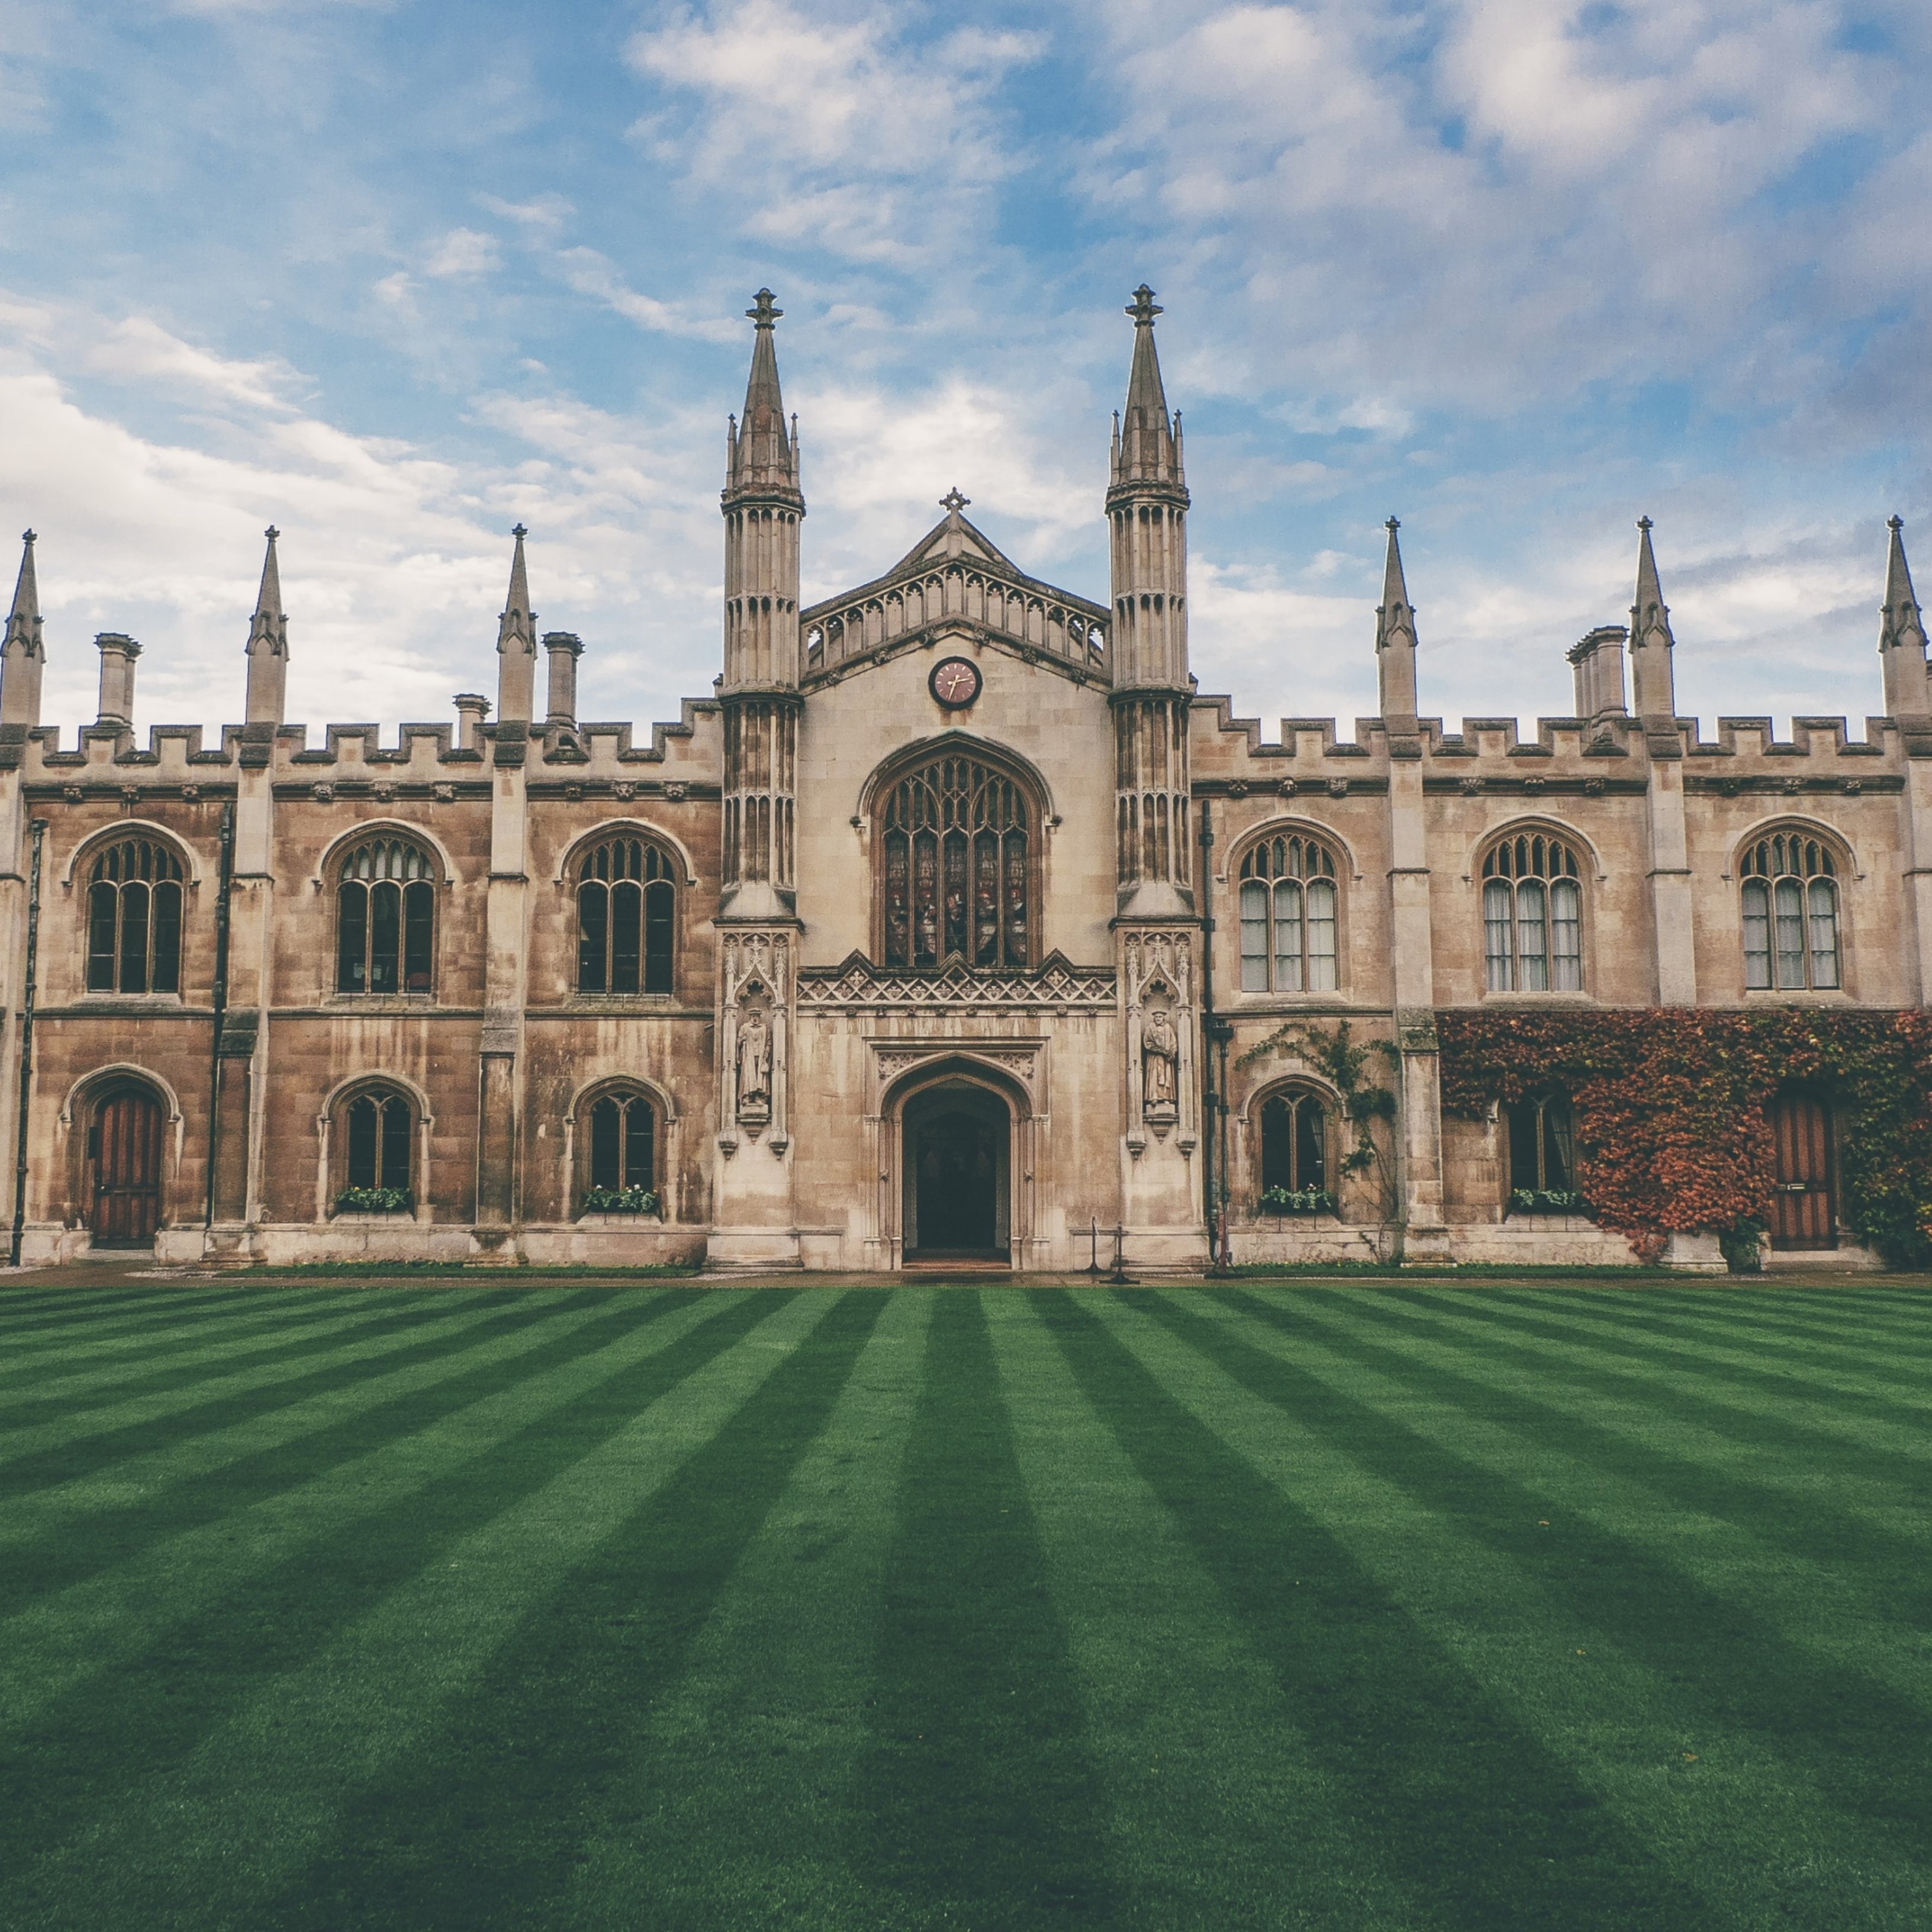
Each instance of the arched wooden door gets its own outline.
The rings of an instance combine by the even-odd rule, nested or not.
[[[143,1089],[124,1089],[102,1102],[90,1138],[93,1186],[89,1226],[96,1246],[146,1246],[152,1243],[160,1220],[163,1112],[156,1096]]]
[[[1777,1178],[1769,1228],[1773,1248],[1786,1250],[1817,1250],[1835,1248],[1837,1237],[1832,1174],[1829,1120],[1825,1106],[1816,1096],[1802,1094],[1780,1094],[1772,1106],[1772,1120],[1776,1146]]]

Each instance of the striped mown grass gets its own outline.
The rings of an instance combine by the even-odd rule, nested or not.
[[[1202,1290],[17,1287],[0,1292],[0,1922],[18,1928],[1900,1928],[1932,1921],[1932,1639],[1927,1619],[1932,1301],[1910,1290],[1393,1288],[1251,1282]]]

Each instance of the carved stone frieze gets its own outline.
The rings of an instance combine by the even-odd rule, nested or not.
[[[798,1004],[807,1010],[853,1010],[980,1009],[989,1010],[1112,1010],[1116,1002],[1117,976],[1110,968],[1075,968],[1056,953],[1031,972],[992,974],[974,972],[961,964],[929,972],[884,972],[856,953],[836,968],[802,970],[798,976]]]

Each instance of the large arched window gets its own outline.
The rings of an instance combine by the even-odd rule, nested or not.
[[[374,1085],[356,1092],[340,1110],[344,1156],[336,1210],[347,1212],[408,1212],[415,1206],[413,1167],[416,1112],[406,1095],[394,1088]]]
[[[88,898],[88,931],[86,985],[88,992],[178,993],[183,890],[182,865],[173,852],[156,840],[136,837],[116,842],[99,853],[92,867]]]
[[[881,889],[884,960],[889,968],[931,968],[952,959],[982,969],[1024,968],[1030,960],[1033,805],[1018,782],[977,758],[951,753],[935,758],[899,780],[886,794],[878,815],[883,832]]]
[[[587,1156],[580,1174],[581,1204],[584,1212],[654,1212],[659,1202],[657,1168],[658,1138],[657,1110],[648,1095],[629,1088],[615,1088],[601,1092],[590,1106]]]
[[[1261,1207],[1312,1210],[1334,1205],[1329,1179],[1328,1109],[1320,1095],[1305,1088],[1292,1088],[1270,1094],[1262,1102],[1259,1114]]]
[[[338,991],[380,994],[430,993],[433,976],[434,868],[426,851],[408,840],[387,835],[368,840],[350,850],[340,866],[339,892]]]
[[[1337,894],[1335,861],[1328,848],[1314,838],[1298,835],[1266,838],[1244,856],[1240,870],[1240,986],[1244,992],[1333,991],[1337,986]]]
[[[603,839],[590,849],[580,864],[578,893],[579,940],[578,987],[580,992],[596,994],[669,994],[673,989],[675,873],[671,860],[657,845],[634,836],[622,835]]]
[[[1483,862],[1483,902],[1486,986],[1490,992],[1575,992],[1582,990],[1582,897],[1578,863],[1573,848],[1564,841],[1538,832],[1508,836],[1492,848]]]
[[[1838,988],[1842,982],[1835,860],[1828,844],[1816,838],[1790,831],[1760,839],[1748,849],[1741,868],[1746,988],[1751,989]]]

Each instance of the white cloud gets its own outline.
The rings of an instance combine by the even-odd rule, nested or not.
[[[495,238],[472,229],[458,227],[445,234],[431,248],[424,263],[424,272],[433,277],[451,278],[476,277],[490,273],[501,266],[501,250]]]
[[[674,103],[695,101],[688,119],[674,111],[642,117],[633,132],[656,158],[706,186],[734,184],[747,232],[776,241],[809,238],[839,254],[861,257],[914,256],[929,251],[980,193],[1013,165],[993,104],[998,83],[1011,70],[1038,58],[1046,44],[1038,34],[961,29],[927,46],[914,46],[896,33],[893,15],[884,9],[850,20],[826,20],[784,0],[724,0],[705,13],[680,12],[629,42],[626,56],[638,74],[663,86]]]

